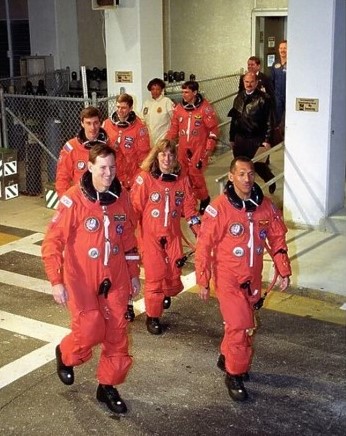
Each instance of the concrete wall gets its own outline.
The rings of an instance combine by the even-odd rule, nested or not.
[[[76,5],[75,1],[67,0],[28,0],[28,14],[30,25],[30,42],[32,55],[53,55],[54,59],[54,69],[64,69],[69,66],[72,70],[79,69],[79,59],[77,30]]]
[[[104,41],[104,11],[93,10],[91,6],[91,0],[76,0],[77,10],[78,35],[79,43],[79,52],[80,64],[89,68],[97,67],[101,69],[106,68],[106,55]]]
[[[252,55],[251,50],[251,18],[253,9],[270,9],[287,8],[288,0],[212,0],[170,0],[168,10],[169,20],[165,21],[165,40],[170,39],[170,46],[166,43],[165,70],[171,69],[175,71],[185,71],[187,77],[193,72],[200,79],[230,73],[237,71],[242,67],[246,67],[247,58]]]

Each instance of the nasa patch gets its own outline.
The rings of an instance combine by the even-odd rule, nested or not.
[[[90,217],[86,219],[84,225],[85,229],[90,232],[94,232],[98,230],[100,226],[100,223],[98,219],[94,217]]]
[[[81,171],[85,169],[86,167],[86,163],[83,161],[78,161],[77,164],[77,169]]]
[[[99,257],[99,252],[97,248],[90,248],[88,252],[88,256],[93,259],[95,259]]]
[[[241,247],[235,247],[233,250],[233,254],[237,257],[242,257],[244,254],[244,249]]]
[[[150,196],[150,200],[154,203],[159,203],[161,199],[161,196],[159,192],[153,192]]]
[[[232,236],[238,237],[242,235],[243,235],[244,231],[244,226],[240,223],[234,223],[230,226],[229,231]]]

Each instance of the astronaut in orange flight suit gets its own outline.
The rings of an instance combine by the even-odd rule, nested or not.
[[[188,174],[194,192],[197,199],[200,200],[200,213],[203,214],[206,207],[210,203],[210,198],[204,176],[204,172],[208,164],[208,160],[216,146],[218,131],[218,122],[216,114],[210,103],[202,97],[198,91],[199,87],[198,83],[194,81],[187,81],[182,86],[182,94],[183,100],[174,109],[170,128],[166,134],[166,138],[171,139],[179,138],[178,159],[184,170]]]
[[[56,349],[57,367],[58,376],[64,384],[71,385],[74,381],[73,367],[88,361],[92,356],[92,348],[98,344],[102,344],[97,373],[99,384],[97,391],[97,400],[106,403],[109,409],[117,413],[124,413],[128,409],[113,385],[121,384],[125,379],[132,362],[128,351],[127,320],[128,299],[140,291],[139,272],[139,258],[134,230],[135,226],[134,216],[129,196],[115,176],[115,151],[105,144],[97,143],[91,149],[88,164],[88,171],[83,175],[79,184],[72,187],[61,197],[57,211],[50,224],[42,245],[42,256],[47,276],[52,285],[54,299],[57,303],[68,306],[71,317],[71,333],[64,337]]]
[[[104,121],[103,126],[108,135],[111,146],[115,147],[117,152],[116,161],[117,176],[125,188],[129,190],[131,187],[137,174],[139,173],[141,164],[148,154],[150,150],[150,139],[148,129],[139,117],[135,113],[132,109],[133,107],[133,98],[127,94],[121,94],[117,100],[117,110],[113,113],[111,117]]]
[[[289,278],[291,271],[285,239],[287,229],[282,219],[282,214],[270,200],[264,196],[259,186],[254,183],[254,164],[249,158],[239,156],[232,161],[229,174],[229,180],[226,185],[224,193],[216,198],[205,210],[196,246],[195,263],[197,283],[200,287],[200,297],[206,301],[209,296],[209,284],[213,274],[216,292],[225,326],[218,366],[226,372],[226,382],[231,398],[237,401],[244,401],[248,396],[243,383],[247,378],[253,355],[252,336],[255,327],[254,320],[254,310],[259,308],[263,302],[261,295],[263,256],[266,240],[268,242],[275,266],[278,272],[281,290],[285,290],[289,284]]]
[[[200,223],[196,209],[196,199],[192,193],[188,177],[182,174],[177,158],[177,152],[175,144],[168,140],[160,140],[157,144],[142,165],[143,170],[137,177],[131,191],[131,201],[138,216],[140,228],[140,248],[145,274],[144,296],[147,315],[146,323],[148,331],[152,334],[162,334],[162,326],[159,319],[164,309],[170,306],[172,296],[176,296],[183,288],[181,280],[181,271],[176,262],[183,256],[181,224],[180,220],[183,213],[192,230],[196,235]]]
[[[58,161],[57,166],[55,185],[55,189],[59,198],[68,190],[71,185],[79,183],[81,177],[87,169],[87,165],[90,149],[96,141],[106,143],[108,139],[105,130],[101,128],[101,114],[97,108],[90,106],[81,110],[80,119],[82,127],[77,136],[67,141],[61,150]]]

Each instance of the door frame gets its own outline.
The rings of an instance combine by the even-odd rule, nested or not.
[[[256,24],[257,18],[262,17],[282,17],[288,16],[288,8],[280,8],[276,9],[253,9],[251,15],[251,53],[255,53],[256,51]]]

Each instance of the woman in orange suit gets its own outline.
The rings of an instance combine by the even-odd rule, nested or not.
[[[181,224],[181,217],[185,216],[190,227],[195,234],[198,230],[200,222],[196,210],[196,199],[193,194],[188,177],[182,173],[181,168],[177,160],[177,150],[175,144],[165,139],[158,142],[141,166],[142,171],[137,177],[131,191],[131,197],[132,203],[139,220],[140,234],[140,247],[145,274],[145,281],[144,292],[147,317],[146,323],[148,331],[152,334],[158,335],[163,332],[160,320],[164,308],[168,308],[171,303],[171,297],[182,291],[181,272],[176,262],[183,256]]]

